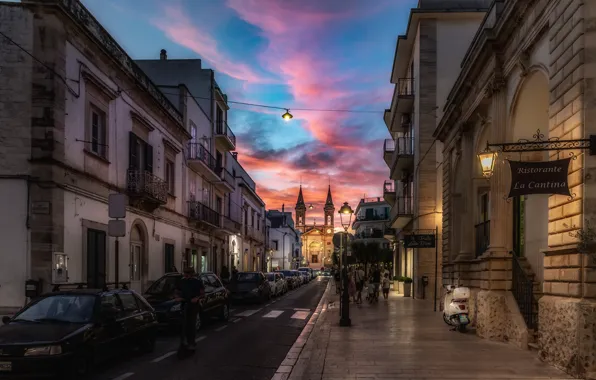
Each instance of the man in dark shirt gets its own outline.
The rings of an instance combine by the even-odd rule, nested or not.
[[[195,340],[196,334],[196,324],[197,314],[199,311],[199,301],[204,295],[204,287],[202,281],[195,276],[194,268],[184,268],[183,277],[177,284],[176,289],[176,300],[180,302],[183,315],[183,326],[182,326],[186,340],[186,346],[193,350],[196,346]]]
[[[374,287],[375,295],[378,297],[379,288],[381,280],[381,274],[380,270],[378,266],[375,266],[375,267],[372,274],[372,280]]]

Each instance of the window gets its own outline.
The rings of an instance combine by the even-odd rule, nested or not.
[[[195,201],[196,199],[196,179],[193,173],[188,173],[190,174],[189,179],[189,200],[191,201]]]
[[[176,271],[175,270],[175,255],[174,250],[175,252],[175,245],[166,243],[164,246],[164,265],[165,273],[172,272]]]
[[[225,134],[223,121],[224,123],[224,115],[222,109],[218,106],[216,106],[216,134],[220,135]]]
[[[153,173],[153,147],[142,140],[133,132],[129,132],[129,166],[130,170],[145,171]]]
[[[318,255],[314,255],[314,253],[311,257],[311,261],[313,264],[317,264],[318,262]]]
[[[130,262],[131,280],[136,281],[141,281],[141,251],[142,247],[137,244],[131,244],[131,253]]]
[[[165,164],[165,180],[168,188],[168,192],[171,196],[175,194],[175,166],[173,161],[169,159],[166,159]]]
[[[206,275],[204,275],[200,276],[201,281],[202,280],[205,290],[206,293],[212,293],[215,289],[213,285],[211,283],[209,279]]]
[[[87,229],[86,261],[87,279],[88,287],[101,289],[105,286],[106,276],[106,233],[103,231],[92,229]]]
[[[208,278],[211,285],[215,288],[219,288],[223,287],[221,283],[218,278],[214,275],[212,274],[208,274],[207,277]]]
[[[89,132],[90,142],[89,146],[91,152],[103,158],[107,158],[107,117],[106,113],[96,106],[90,103],[90,109]]]
[[[133,293],[119,293],[119,297],[122,303],[123,308],[125,312],[134,312],[138,311],[139,308],[135,298],[132,294]]]
[[[220,171],[223,166],[223,158],[222,154],[218,151],[216,151],[216,170]]]
[[[273,240],[272,243],[273,249],[277,251],[279,250],[279,241],[277,240]]]
[[[221,213],[222,207],[222,198],[218,196],[216,196],[216,211],[217,213]]]

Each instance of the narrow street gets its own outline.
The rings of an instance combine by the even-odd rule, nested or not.
[[[229,323],[215,322],[205,325],[197,334],[198,346],[194,357],[179,361],[175,355],[178,344],[178,337],[175,332],[165,333],[159,338],[155,352],[149,355],[128,357],[98,369],[91,380],[156,379],[194,379],[198,377],[211,380],[231,380],[240,379],[270,380],[303,329],[322,296],[328,283],[328,279],[320,277],[308,284],[262,305],[233,305]]]

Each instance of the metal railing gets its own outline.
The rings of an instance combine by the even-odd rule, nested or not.
[[[234,188],[235,188],[235,179],[233,175],[226,169],[225,168],[221,168],[220,171],[220,178],[224,181],[229,184]]]
[[[239,232],[241,231],[241,223],[229,217],[225,216],[222,217],[223,223],[223,227],[228,230],[230,231]]]
[[[381,197],[369,197],[365,198],[361,198],[359,203],[368,203],[381,202],[385,200]]]
[[[537,323],[536,300],[534,296],[534,288],[532,280],[526,273],[516,253],[512,251],[512,292],[516,300],[521,313],[526,323],[527,328],[532,329],[536,329]]]
[[[226,121],[217,121],[216,124],[216,135],[222,135],[227,136],[227,138],[231,141],[234,146],[236,146],[236,137],[229,126],[228,125]]]
[[[396,147],[395,152],[398,156],[405,155],[413,155],[414,153],[414,138],[412,137],[400,137],[396,139]]]
[[[386,193],[395,193],[395,185],[394,181],[390,180],[385,180],[383,187],[383,192]]]
[[[413,96],[414,94],[414,79],[412,78],[399,78],[398,80],[397,87],[398,95],[401,96]]]
[[[413,197],[397,197],[394,205],[391,209],[392,219],[396,216],[405,215],[413,215]]]
[[[129,193],[139,196],[146,196],[154,199],[162,203],[167,203],[167,197],[168,187],[166,182],[149,171],[130,168],[127,171],[127,188]]]
[[[370,221],[385,220],[389,220],[389,215],[385,213],[376,213],[378,214],[368,215],[364,214],[360,215],[357,215],[356,220],[357,221]]]
[[[384,142],[384,153],[393,153],[395,150],[395,141],[391,139],[385,139]]]
[[[213,155],[209,152],[207,148],[200,143],[190,142],[188,145],[188,160],[197,160],[202,162],[210,169],[214,172],[217,172],[218,168],[217,167],[217,162]]]
[[[215,226],[220,226],[220,213],[210,208],[202,203],[198,201],[188,201],[189,211],[188,217],[193,220],[205,222]]]
[[[482,255],[487,250],[490,243],[490,221],[485,221],[475,225],[475,256],[478,257]]]
[[[371,230],[373,231],[369,231],[357,233],[356,232],[355,237],[357,239],[378,238],[384,238],[385,232],[384,234],[384,230],[376,229]]]

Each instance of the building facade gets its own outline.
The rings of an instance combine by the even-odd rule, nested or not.
[[[269,210],[267,213],[267,219],[270,224],[269,242],[270,252],[269,250],[268,270],[276,270],[293,269],[297,268],[300,261],[300,248],[301,236],[299,232],[295,227],[291,212],[286,212],[283,207],[281,212],[277,210]]]
[[[8,248],[0,253],[0,312],[21,307],[25,302],[25,280],[40,280],[40,291],[49,291],[52,283],[85,283],[89,286],[101,286],[116,279],[116,267],[120,282],[128,282],[133,289],[141,292],[164,273],[190,265],[199,270],[220,271],[232,244],[230,236],[240,233],[240,211],[224,201],[239,187],[230,170],[236,161],[229,152],[235,143],[230,132],[216,129],[223,124],[209,115],[209,106],[194,101],[190,86],[176,84],[175,89],[158,88],[79,1],[0,3],[0,30],[15,42],[2,41],[0,111],[3,158],[0,189],[5,195],[3,228],[0,233]],[[126,194],[125,236],[116,239],[108,235],[108,196],[115,193]],[[214,108],[226,110],[225,96],[215,90]],[[198,146],[195,136],[206,135],[208,143]],[[115,244],[119,244],[119,259],[116,264]],[[212,152],[220,152],[223,159],[214,158]],[[37,58],[24,54],[22,48]]]
[[[361,198],[354,213],[355,219],[352,225],[352,229],[354,233],[353,242],[361,242],[366,244],[371,243],[377,243],[383,249],[388,249],[392,248],[391,240],[394,236],[394,230],[387,226],[390,220],[390,205],[381,197],[373,198]]]
[[[324,207],[324,222],[318,226],[315,219],[312,224],[307,224],[306,219],[306,213],[307,209],[302,190],[302,186],[300,186],[298,197],[295,209],[296,219],[296,228],[301,234],[302,239],[301,246],[302,266],[308,266],[314,269],[332,265],[332,258],[334,250],[333,242],[334,228],[334,215],[335,209],[332,198],[331,189],[329,185],[326,201]]]
[[[390,179],[384,183],[383,196],[391,206],[389,226],[395,230],[397,275],[411,277],[413,281],[413,293],[415,298],[421,298],[423,293],[421,282],[424,275],[430,280],[428,287],[433,289],[435,281],[435,248],[409,248],[404,245],[404,234],[442,234],[442,177],[438,174],[437,163],[442,163],[440,146],[436,144],[433,134],[447,95],[459,71],[459,65],[485,14],[489,1],[468,0],[455,2],[431,0],[419,0],[418,8],[412,9],[406,34],[399,36],[392,70],[391,81],[395,86],[391,107],[385,111],[384,119],[391,136],[384,144],[384,159],[390,169]]]
[[[577,140],[587,138],[596,132],[595,90],[596,58],[590,52],[596,42],[596,31],[592,26],[596,3],[583,1],[494,1],[468,50],[458,78],[450,92],[435,134],[443,144],[442,170],[444,187],[443,281],[447,283],[459,283],[472,288],[477,334],[485,338],[510,342],[523,348],[537,348],[542,359],[574,375],[583,376],[596,370],[596,351],[594,344],[594,331],[596,324],[596,281],[590,225],[595,209],[591,195],[594,182],[591,173],[596,161],[581,150],[560,150],[564,145],[550,144],[555,140],[576,140],[574,147],[581,147]],[[545,162],[571,157],[567,180],[571,195],[532,194],[510,197],[512,175],[507,161]],[[509,153],[502,148],[496,157],[490,157],[494,167],[484,170],[476,156],[486,151],[487,145],[518,142],[535,144],[536,150]]]

